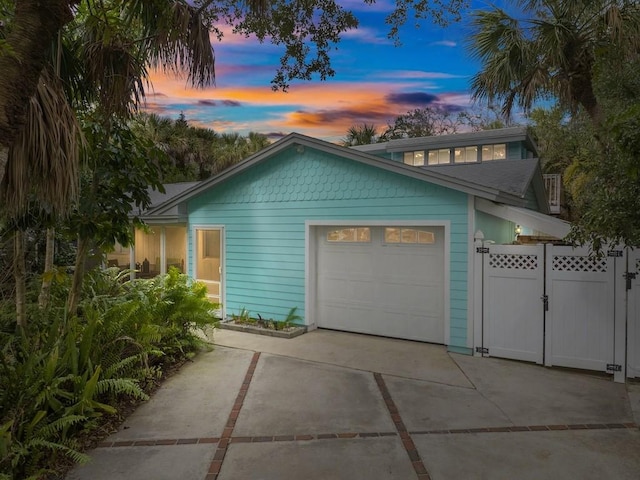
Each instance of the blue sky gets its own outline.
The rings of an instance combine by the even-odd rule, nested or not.
[[[346,33],[331,58],[336,75],[326,81],[293,82],[287,93],[272,91],[270,82],[275,73],[281,52],[278,47],[233,35],[227,30],[221,42],[213,41],[216,58],[216,86],[202,90],[189,89],[184,80],[156,72],[152,75],[153,92],[147,99],[147,110],[175,118],[183,111],[190,124],[208,127],[220,132],[240,132],[255,131],[275,137],[294,131],[330,141],[339,141],[351,125],[364,123],[376,125],[381,130],[398,115],[414,109],[434,105],[465,109],[471,105],[468,87],[471,76],[478,70],[478,64],[469,57],[466,40],[470,26],[464,21],[443,28],[423,19],[417,29],[412,19],[401,31],[402,46],[395,46],[387,37],[388,27],[383,21],[393,5],[384,1],[371,6],[353,0],[348,4],[360,21],[359,29]],[[474,3],[474,7],[489,8],[486,4]]]

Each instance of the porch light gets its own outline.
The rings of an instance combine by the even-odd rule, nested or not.
[[[516,225],[515,230],[515,235],[518,236],[522,233],[522,229],[520,225]]]

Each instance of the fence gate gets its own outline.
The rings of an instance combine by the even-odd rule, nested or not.
[[[488,248],[481,246],[483,277],[482,337],[478,351],[485,355],[543,363],[544,327],[544,245],[531,246],[492,245]]]
[[[545,364],[600,371],[608,371],[608,365],[614,365],[615,287],[616,256],[593,257],[587,249],[575,249],[571,247],[560,247],[549,245],[547,249],[546,289],[549,300],[549,310],[547,316],[545,346]]]
[[[627,319],[627,375],[630,377],[640,377],[640,250],[629,251],[628,262],[628,272],[625,279],[628,310]]]
[[[630,377],[640,377],[640,251],[611,250],[601,257],[590,256],[588,249],[549,245],[497,245],[483,246],[476,244],[475,282],[482,287],[475,290],[475,314],[478,319],[474,336],[476,354],[543,363],[547,366],[559,366],[613,373],[615,381],[624,381],[625,374]]]

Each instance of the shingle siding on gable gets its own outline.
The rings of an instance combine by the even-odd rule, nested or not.
[[[189,201],[189,234],[192,238],[194,226],[221,225],[225,228],[226,309],[229,314],[245,308],[253,314],[282,319],[294,305],[301,316],[305,317],[305,220],[447,220],[451,222],[450,266],[450,346],[466,347],[467,331],[467,254],[468,250],[467,213],[468,204],[466,194],[385,171],[308,148],[301,155],[292,147]],[[193,273],[193,242],[189,240],[189,271]]]

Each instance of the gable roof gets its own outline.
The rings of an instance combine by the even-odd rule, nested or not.
[[[149,193],[151,204],[148,210],[157,208],[163,205],[164,203],[185,192],[201,182],[198,181],[194,182],[184,182],[164,184],[165,194],[156,190],[151,190]]]
[[[158,221],[163,223],[176,221],[179,222],[183,221],[185,215],[175,206],[168,210],[160,217],[156,217],[151,213],[155,210],[163,207],[177,196],[183,194],[202,182],[198,181],[196,182],[185,182],[169,183],[163,185],[165,192],[163,193],[157,190],[149,189],[148,192],[150,200],[150,206],[144,210],[139,208],[134,210],[134,214],[142,217],[147,221]]]
[[[517,187],[507,188],[497,182],[482,182],[481,175],[475,174],[458,175],[454,169],[447,171],[443,168],[423,168],[406,165],[403,163],[386,159],[350,148],[345,147],[296,133],[291,133],[282,139],[209,179],[198,183],[191,188],[176,195],[172,199],[149,211],[149,215],[158,216],[169,212],[172,208],[197,196],[213,187],[234,177],[255,165],[264,161],[288,149],[294,148],[301,154],[305,148],[310,148],[395,173],[498,202],[516,206],[526,206],[524,196],[525,192]],[[523,168],[530,167],[531,162],[521,164]],[[542,177],[539,182],[542,186]]]
[[[522,159],[518,160],[499,160],[488,162],[431,166],[420,167],[426,169],[436,169],[442,173],[470,182],[493,188],[519,196],[523,196],[536,172],[538,165],[538,159]]]

